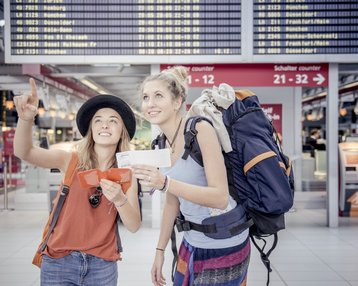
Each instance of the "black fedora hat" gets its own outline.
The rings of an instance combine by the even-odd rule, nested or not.
[[[93,97],[87,100],[80,108],[77,113],[76,120],[77,125],[78,129],[82,136],[86,135],[89,128],[90,122],[94,115],[99,109],[106,108],[110,108],[116,111],[121,117],[128,132],[130,139],[132,139],[135,133],[136,125],[135,115],[129,105],[119,98],[115,96],[111,95],[104,94],[100,94]]]

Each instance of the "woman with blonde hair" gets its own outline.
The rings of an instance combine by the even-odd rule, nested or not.
[[[34,146],[32,142],[32,125],[37,112],[38,103],[37,88],[34,80],[30,78],[31,94],[27,95],[16,96],[14,100],[19,118],[15,134],[14,143],[15,155],[31,164],[44,168],[56,168],[65,173],[68,168],[75,166],[68,193],[58,217],[57,222],[46,244],[38,249],[42,256],[41,273],[41,285],[117,285],[118,276],[117,261],[121,259],[120,254],[120,241],[117,235],[117,219],[119,215],[125,227],[132,232],[137,231],[140,226],[140,213],[138,203],[136,182],[132,184],[127,191],[115,180],[100,179],[95,186],[85,187],[80,184],[80,180],[78,175],[80,171],[104,172],[117,166],[115,152],[129,150],[129,141],[134,136],[135,128],[135,117],[129,106],[119,98],[111,95],[101,95],[95,96],[85,102],[78,111],[76,120],[79,131],[84,137],[79,143],[76,152],[69,152],[61,150],[48,150]],[[52,212],[50,219],[54,216]]]
[[[229,194],[225,165],[220,144],[214,129],[211,124],[202,119],[196,126],[198,132],[196,136],[200,147],[203,161],[203,167],[191,157],[183,158],[185,140],[183,135],[188,118],[184,118],[184,105],[187,94],[187,72],[185,67],[177,66],[146,78],[142,84],[141,95],[143,113],[150,122],[159,126],[163,133],[164,145],[171,150],[172,167],[159,170],[155,167],[144,165],[133,166],[135,176],[144,185],[166,193],[166,198],[162,218],[161,228],[151,273],[153,284],[159,286],[167,284],[162,272],[164,261],[164,253],[172,232],[173,226],[179,213],[186,219],[196,224],[201,224],[203,220],[229,211],[236,208],[236,202]],[[203,233],[192,229],[185,229],[183,240],[180,247],[174,281],[174,286],[203,285],[218,285],[222,286],[245,285],[248,266],[249,262],[250,246],[247,229],[237,235],[223,239],[216,239],[207,236]]]

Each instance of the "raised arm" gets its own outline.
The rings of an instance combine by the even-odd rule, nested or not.
[[[29,81],[31,89],[31,95],[14,96],[14,101],[16,108],[19,117],[15,133],[14,142],[14,154],[21,159],[26,161],[34,165],[45,168],[57,168],[63,171],[65,171],[72,155],[68,152],[60,150],[47,150],[39,147],[33,146],[32,137],[32,126],[38,110],[38,104],[39,102],[35,80],[31,78]]]

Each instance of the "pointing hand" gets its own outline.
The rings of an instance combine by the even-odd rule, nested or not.
[[[37,93],[37,89],[36,84],[34,79],[30,78],[29,82],[31,87],[31,94],[29,95],[25,95],[15,96],[14,99],[14,104],[15,104],[18,115],[21,119],[28,121],[33,121],[33,120],[36,115],[37,114],[39,101]]]

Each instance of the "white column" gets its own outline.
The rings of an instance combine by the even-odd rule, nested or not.
[[[302,105],[302,87],[294,87],[294,102],[293,106],[294,118],[294,130],[293,134],[294,138],[294,154],[292,160],[293,160],[294,168],[295,187],[295,191],[302,191],[302,125],[301,121]]]
[[[338,96],[339,92],[338,85],[339,78],[338,77],[338,63],[331,63],[329,66],[329,82],[328,91],[326,99],[327,103],[326,116],[327,147],[327,227],[337,227],[338,225],[338,151]]]

